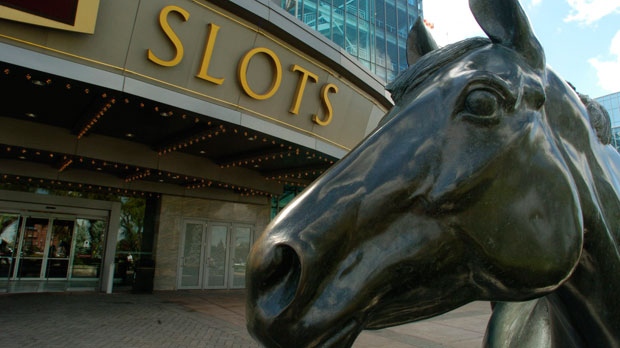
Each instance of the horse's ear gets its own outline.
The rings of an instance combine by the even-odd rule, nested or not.
[[[416,62],[424,55],[438,48],[437,44],[427,29],[421,17],[418,17],[411,29],[408,35],[407,42],[407,62],[409,66],[413,65]]]
[[[545,59],[544,52],[531,27],[527,16],[520,5],[518,0],[469,0],[470,8],[478,23],[492,41],[514,49],[520,53],[534,69],[545,69]]]

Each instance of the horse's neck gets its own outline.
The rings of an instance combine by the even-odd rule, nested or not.
[[[484,347],[495,348],[576,348],[595,347],[620,348],[620,296],[616,293],[620,286],[618,275],[620,264],[615,247],[605,249],[604,243],[587,240],[587,249],[603,248],[594,253],[589,250],[584,250],[580,262],[571,278],[556,291],[546,296],[531,301],[498,303],[495,307],[485,335]],[[615,252],[616,258],[606,258]]]
[[[605,238],[605,233],[589,232],[590,236],[586,235],[585,247],[578,265],[570,279],[555,292],[567,312],[576,331],[585,339],[597,347],[620,347],[620,297],[618,293],[620,286],[619,274],[620,264],[618,257],[617,247]]]
[[[577,348],[588,347],[587,340],[581,336],[574,327],[564,303],[558,298],[557,294],[553,293],[547,296],[529,301],[521,302],[511,302],[497,303],[495,307],[485,335],[484,347],[495,348]]]
[[[618,293],[620,286],[620,257],[618,241],[620,237],[620,158],[613,149],[604,148],[596,159],[595,163],[590,163],[593,180],[587,194],[582,193],[581,202],[584,215],[584,248],[578,265],[570,279],[557,290],[556,294],[568,313],[575,328],[585,340],[597,347],[620,347],[620,297]]]
[[[585,251],[578,267],[573,275],[555,294],[561,302],[567,312],[576,332],[595,347],[620,347],[620,303],[617,291],[619,285],[617,281],[619,264],[617,260],[606,261],[601,258]],[[617,270],[612,271],[613,267]]]

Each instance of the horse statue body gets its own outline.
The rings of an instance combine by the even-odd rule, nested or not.
[[[474,38],[439,48],[420,22],[413,26],[408,39],[409,68],[388,87],[396,103],[374,132],[306,189],[274,219],[253,246],[248,261],[247,326],[252,335],[267,347],[350,347],[362,330],[383,328],[433,317],[479,299],[495,304],[483,344],[489,347],[620,347],[620,224],[620,157],[609,143],[609,122],[602,110],[585,104],[573,88],[546,65],[544,53],[518,0],[470,0],[470,9],[489,38]]]

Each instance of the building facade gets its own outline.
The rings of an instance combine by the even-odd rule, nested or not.
[[[406,53],[406,42],[409,29],[418,17],[423,17],[422,8],[422,0],[275,0],[290,13],[346,50],[374,73],[386,81],[392,81],[397,74],[407,68]]]
[[[4,1],[0,4],[0,84],[3,94],[0,110],[0,292],[88,290],[111,292],[130,285],[136,290],[223,289],[244,287],[245,258],[251,245],[270,220],[272,200],[283,195],[286,187],[304,188],[372,131],[391,104],[384,91],[384,81],[326,37],[299,21],[272,0],[69,0],[51,5],[34,0]]]
[[[611,119],[612,127],[612,143],[617,150],[620,151],[620,92],[616,92],[608,95],[597,98],[594,99],[605,107],[609,114]]]

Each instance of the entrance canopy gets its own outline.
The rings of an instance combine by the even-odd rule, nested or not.
[[[249,196],[266,196],[278,194],[282,183],[305,186],[329,167],[338,158],[251,129],[144,98],[16,65],[0,62],[0,87],[4,92],[0,115],[1,132],[0,143],[0,170],[2,182],[25,183],[43,180],[43,184],[54,187],[76,188],[78,184],[83,189],[127,193],[146,192],[188,191],[211,187]],[[93,176],[108,179],[95,181],[81,180]],[[42,165],[45,170],[25,171]],[[70,175],[71,171],[81,173],[79,177]],[[53,173],[41,177],[38,173]]]

